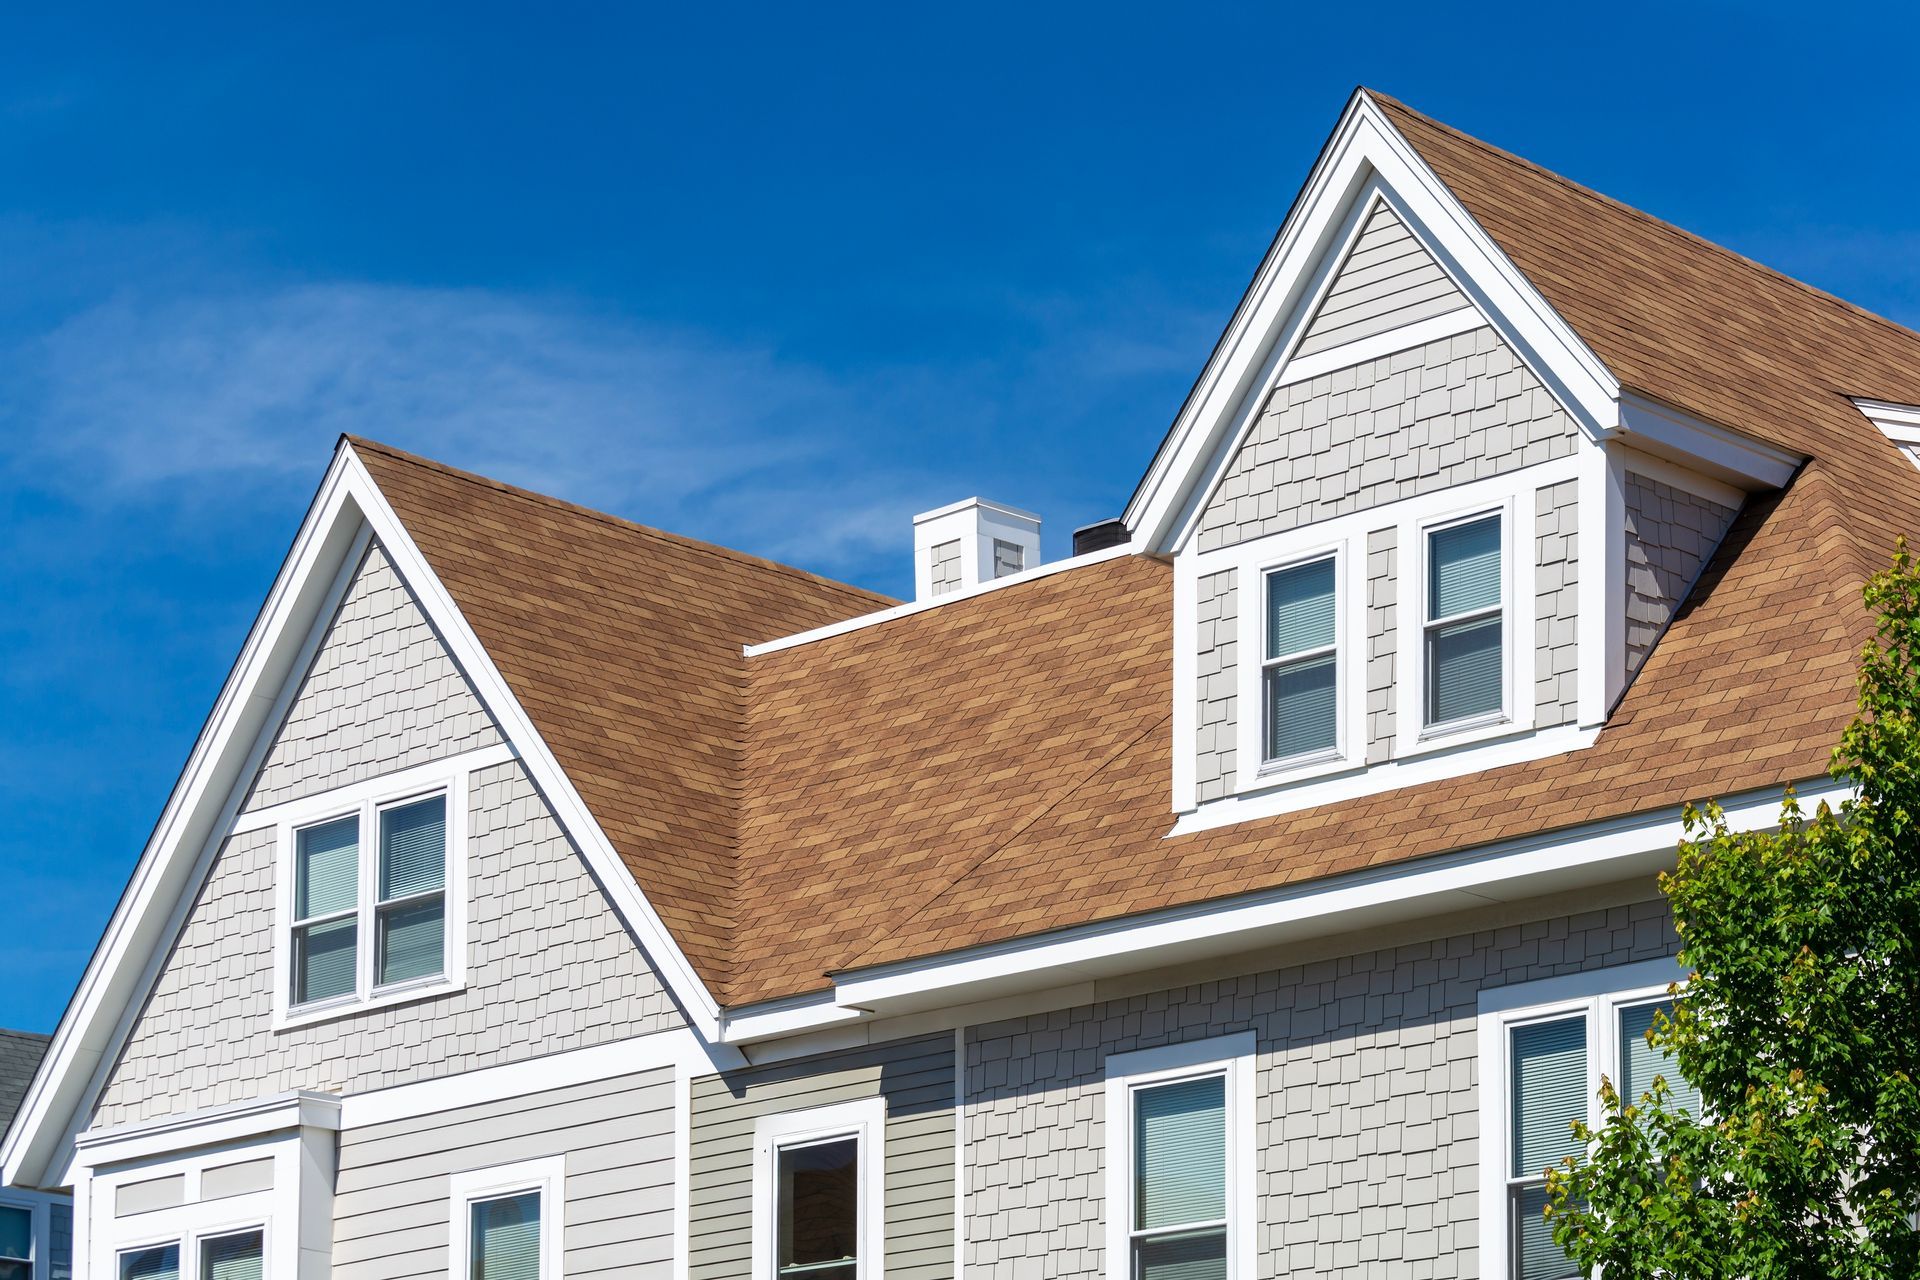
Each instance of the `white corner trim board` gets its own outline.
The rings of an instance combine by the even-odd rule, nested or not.
[[[236,816],[246,781],[257,764],[359,554],[376,537],[510,743],[697,1032],[711,1045],[718,1035],[720,1008],[625,866],[452,599],[348,442],[343,440],[123,894],[0,1149],[0,1182],[45,1186],[62,1179],[78,1131],[185,918],[186,910]]]

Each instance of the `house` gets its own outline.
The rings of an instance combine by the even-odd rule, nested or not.
[[[1835,795],[1827,752],[1853,711],[1853,658],[1871,631],[1859,589],[1920,511],[1920,337],[1361,90],[1353,98],[1125,511],[1043,564],[1034,515],[974,499],[915,521],[916,599],[906,603],[491,482],[360,439],[344,440],[0,1151],[6,1186],[72,1195],[74,1273],[85,1279],[681,1276],[689,1280],[1564,1276],[1539,1219],[1540,1180],[1605,1074],[1636,1089],[1662,1067],[1638,1034],[1684,972],[1654,875],[1672,860],[1684,801],[1719,796],[1736,824],[1766,826],[1789,784],[1808,802]]]
[[[0,1185],[0,1280],[33,1280],[37,1276],[66,1280],[71,1274],[71,1199],[58,1193]],[[0,1028],[0,1136],[8,1131],[49,1044],[49,1036]]]

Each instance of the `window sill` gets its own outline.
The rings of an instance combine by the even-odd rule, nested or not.
[[[462,991],[467,987],[463,977],[436,977],[380,989],[365,999],[340,1000],[275,1012],[272,1029],[276,1034],[401,1005],[441,997]]]
[[[1236,794],[1251,795],[1348,772],[1357,772],[1365,767],[1363,763],[1336,751],[1265,763],[1245,785],[1236,789]]]
[[[1526,717],[1514,717],[1503,714],[1458,721],[1424,728],[1417,735],[1396,742],[1394,759],[1407,759],[1448,752],[1463,747],[1526,734],[1533,731],[1531,712]]]

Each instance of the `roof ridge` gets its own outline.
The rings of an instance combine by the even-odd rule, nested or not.
[[[1815,299],[1892,330],[1908,338],[1920,338],[1920,332],[1891,319],[1659,217],[1429,115],[1391,95],[1362,86],[1367,95],[1469,145],[1509,163],[1519,165],[1583,197],[1605,204],[1662,232],[1679,237],[1760,275],[1803,291]]]
[[[394,459],[465,482],[624,530],[660,539],[693,550],[800,579],[886,605],[901,603],[892,597],[775,560],[662,529],[456,467],[365,437],[343,432],[341,440],[356,449],[373,450]]]

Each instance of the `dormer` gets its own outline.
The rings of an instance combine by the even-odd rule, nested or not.
[[[1418,157],[1371,97],[1357,95],[1125,516],[1134,543],[1175,563],[1174,806],[1188,829],[1307,807],[1589,747],[1729,530],[1749,494],[1785,484],[1801,460],[1729,429],[1694,420],[1626,392]]]

